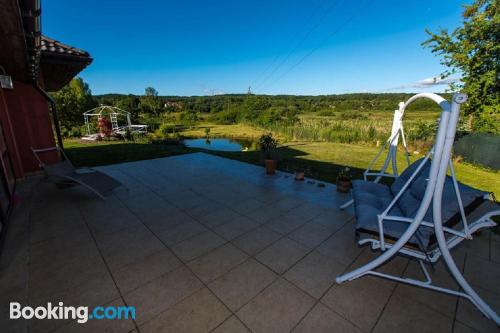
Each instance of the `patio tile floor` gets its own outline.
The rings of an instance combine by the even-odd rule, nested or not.
[[[261,167],[200,153],[99,167],[125,184],[127,188],[117,188],[104,202],[79,186],[60,188],[38,176],[29,177],[18,185],[19,204],[13,210],[0,261],[0,332],[348,332],[452,331],[461,332],[498,332],[498,327],[481,315],[468,301],[384,280],[366,277],[340,285],[335,284],[335,276],[347,270],[359,266],[376,256],[368,248],[358,248],[355,242],[352,209],[341,211],[337,208],[350,197],[336,192],[332,183],[322,187],[306,182],[296,182],[290,175],[280,172],[273,176],[266,176]],[[453,253],[460,268],[496,310],[500,310],[499,258],[500,237],[484,231],[474,242],[467,242]],[[72,320],[8,320],[8,311],[11,300],[30,305],[63,302],[67,305],[121,305],[136,306],[136,320],[94,321],[81,325]],[[403,258],[397,258],[380,270],[420,278],[415,263]],[[432,274],[434,279],[447,286],[454,286],[442,265],[438,264]]]
[[[249,301],[277,278],[276,274],[266,267],[253,259],[249,259],[244,263],[236,267],[211,283],[210,282],[209,287],[231,310],[236,311]]]

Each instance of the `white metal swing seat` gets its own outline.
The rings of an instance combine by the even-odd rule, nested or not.
[[[460,183],[456,179],[451,158],[451,153],[460,111],[460,105],[466,101],[466,95],[455,94],[451,105],[444,99],[436,94],[422,93],[414,96],[400,106],[402,112],[412,102],[419,98],[429,98],[441,106],[442,112],[434,146],[426,157],[413,163],[389,186],[377,182],[361,181],[353,181],[353,200],[355,209],[358,244],[370,244],[372,249],[381,250],[382,254],[372,261],[350,272],[336,278],[338,284],[367,275],[372,275],[445,293],[467,298],[487,317],[500,324],[499,316],[480,297],[466,281],[457,267],[449,251],[463,241],[472,239],[472,234],[479,229],[497,225],[490,217],[500,214],[498,205],[472,223],[468,224],[466,215],[475,209],[488,198],[488,194]],[[422,281],[374,271],[397,254],[402,254],[418,260],[426,280]],[[433,263],[442,258],[450,273],[461,287],[462,292],[434,285],[425,267],[425,262]],[[392,157],[395,171],[395,149],[388,152],[393,155],[386,159],[385,168]]]
[[[388,247],[404,233],[419,207],[424,194],[430,169],[430,161],[427,157],[413,163],[397,178],[391,186],[360,180],[353,181],[353,196],[355,204],[356,229],[360,245],[369,243],[375,249]],[[447,234],[446,238],[449,250],[464,240],[471,238],[471,234],[482,228],[496,226],[490,218],[496,211],[490,211],[472,223],[462,219],[462,207],[465,217],[485,202],[488,198],[489,194],[457,182],[461,201],[457,197],[452,176],[447,176],[444,184],[442,213],[443,227]],[[408,248],[403,248],[401,252],[416,258],[431,262],[436,262],[442,253],[437,245],[434,230],[432,209],[428,209],[420,226],[408,242]],[[407,186],[397,200],[393,199]],[[379,226],[379,218],[383,219],[383,223]],[[500,214],[499,209],[496,214]]]

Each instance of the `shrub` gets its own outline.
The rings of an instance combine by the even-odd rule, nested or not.
[[[233,124],[237,123],[239,115],[238,111],[234,110],[227,110],[221,112],[214,117],[214,119],[217,123],[226,125]]]
[[[296,124],[299,120],[296,109],[291,107],[283,106],[279,106],[275,107],[271,107],[266,109],[262,112],[258,113],[256,112],[250,115],[250,121],[259,125],[264,126],[268,126],[274,124],[291,125]]]
[[[60,128],[61,136],[65,138],[69,137],[69,134],[68,136],[69,130],[64,126],[60,126]]]
[[[198,114],[195,112],[180,112],[179,114],[178,112],[177,118],[178,122],[185,125],[190,126],[194,125],[199,119]]]
[[[73,137],[81,137],[82,135],[81,128],[77,127],[72,127],[71,131],[70,132],[70,136]]]
[[[67,127],[61,126],[61,135],[65,138],[73,138],[80,137],[82,136],[82,132],[80,127],[72,127],[68,129]]]
[[[98,127],[99,133],[107,137],[111,136],[112,132],[111,128],[112,126],[110,121],[105,117],[99,117],[98,120]]]
[[[157,130],[161,125],[162,121],[160,117],[155,116],[145,113],[141,114],[140,115],[139,120],[141,124],[147,125],[149,130],[153,131]]]
[[[177,131],[177,126],[174,124],[166,123],[162,123],[159,128],[158,131],[159,136],[165,137],[169,137],[168,136],[176,133]]]
[[[89,122],[88,127],[86,126],[88,125],[82,125],[79,127],[81,135],[83,136],[84,135],[95,133],[97,133],[98,129],[97,128],[97,123],[95,122]]]
[[[424,141],[428,140],[434,135],[436,128],[435,124],[434,123],[419,121],[415,124],[415,127],[410,129],[409,130],[408,136],[411,140],[415,141],[419,140]]]
[[[125,131],[125,132],[124,136],[123,136],[126,141],[131,141],[133,139],[130,129],[127,127]]]
[[[500,115],[499,106],[484,106],[483,111],[474,115],[473,127],[474,131],[484,132],[485,133],[500,134]]]
[[[149,143],[152,141],[151,136],[151,134],[136,133],[132,133],[132,139],[134,142],[141,143]]]
[[[278,142],[272,135],[272,133],[268,133],[261,136],[259,140],[259,145],[261,150],[264,155],[264,158],[269,159],[271,159],[274,151],[277,148]]]

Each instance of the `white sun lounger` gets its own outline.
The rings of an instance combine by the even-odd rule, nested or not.
[[[91,168],[75,168],[62,149],[58,147],[50,147],[48,148],[39,149],[31,148],[31,149],[41,168],[43,168],[48,176],[68,181],[79,184],[87,188],[103,200],[106,200],[106,194],[118,187],[123,185],[121,183],[106,174]],[[42,160],[40,155],[52,151],[58,151],[64,158],[64,160],[53,164],[45,164]]]

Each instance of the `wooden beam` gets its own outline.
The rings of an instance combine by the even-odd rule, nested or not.
[[[11,76],[16,80],[25,81],[29,78],[29,64],[27,56],[28,53],[24,33],[23,23],[19,6],[18,1],[14,0],[0,0],[0,6],[3,10],[0,10],[0,45],[2,45],[2,52],[0,52],[0,65],[4,68],[6,73]]]

